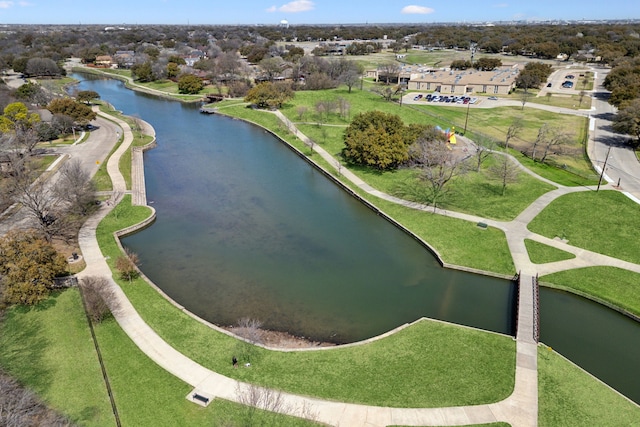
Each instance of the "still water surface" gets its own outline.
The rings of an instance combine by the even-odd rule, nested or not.
[[[137,115],[155,126],[159,146],[144,155],[148,199],[157,210],[158,218],[152,227],[124,240],[124,244],[140,255],[144,272],[171,297],[202,318],[221,325],[235,324],[240,317],[259,318],[267,327],[321,340],[348,342],[369,337],[424,316],[441,319],[512,335],[514,288],[508,281],[443,269],[426,249],[335,186],[268,133],[242,122],[218,116],[200,115],[197,108],[129,91],[118,81],[81,77],[81,90],[94,90],[126,114]],[[640,325],[608,309],[575,296],[545,289],[541,290],[542,340],[633,399],[640,402],[640,388],[630,379],[639,377]]]

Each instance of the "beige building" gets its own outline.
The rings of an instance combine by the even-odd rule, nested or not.
[[[500,94],[505,95],[515,88],[515,80],[519,73],[518,64],[510,66],[503,66],[491,71],[479,71],[474,69],[460,70],[451,70],[447,69],[431,70],[421,73],[412,74],[407,87],[410,90],[427,91],[439,92],[443,94],[455,94],[459,95],[472,93]]]

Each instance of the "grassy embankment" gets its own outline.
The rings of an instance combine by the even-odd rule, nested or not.
[[[105,427],[115,425],[115,420],[77,288],[55,294],[43,303],[33,308],[15,307],[9,310],[0,326],[0,367],[38,394],[50,406],[65,414],[75,423],[89,427]],[[113,319],[109,318],[94,328],[97,337],[122,425],[149,426],[174,426],[177,420],[188,426],[227,425],[264,425],[309,426],[316,424],[303,420],[260,411],[216,398],[206,410],[184,399],[192,388],[159,367],[135,346]]]

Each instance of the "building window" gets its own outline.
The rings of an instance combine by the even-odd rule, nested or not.
[[[499,87],[500,86],[496,85],[494,87],[494,93],[497,94],[499,93]]]

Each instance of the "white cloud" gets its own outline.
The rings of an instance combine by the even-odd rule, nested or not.
[[[275,5],[272,6],[266,9],[267,12],[271,13],[276,12],[277,8]]]
[[[315,6],[314,2],[309,0],[293,0],[277,9],[281,12],[290,13],[294,13],[308,11],[313,10]]]
[[[0,1],[0,9],[7,9],[12,7],[13,5],[13,1]]]
[[[404,14],[430,14],[435,12],[435,10],[431,8],[422,6],[414,5],[409,5],[402,8],[401,13]]]

